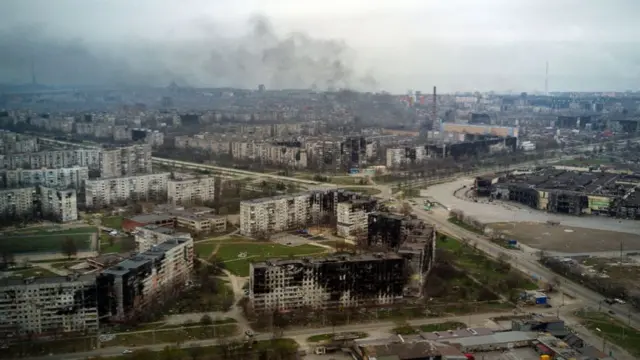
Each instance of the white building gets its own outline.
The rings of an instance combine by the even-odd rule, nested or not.
[[[372,206],[368,206],[373,202],[366,200],[356,200],[354,201],[342,202],[337,205],[337,226],[336,230],[338,235],[347,238],[351,238],[359,233],[366,233],[368,222],[368,214],[374,210]]]
[[[165,198],[167,194],[167,185],[170,173],[151,174],[103,179],[87,180],[85,183],[85,202],[87,207],[100,207],[123,202],[130,200],[150,200],[148,199],[160,200]]]
[[[144,226],[138,227],[134,230],[135,241],[137,245],[137,252],[141,253],[149,250],[154,246],[174,238],[192,239],[191,234],[176,232],[174,229],[157,225],[148,225]]]
[[[90,169],[99,169],[100,149],[76,149],[74,150],[66,150],[46,151],[34,153],[20,153],[4,155],[0,155],[0,168],[5,169],[9,169],[28,168],[32,169],[49,168],[65,168],[76,166],[84,166]]]
[[[304,194],[278,196],[251,200],[242,201],[240,205],[240,230],[243,235],[248,236],[253,236],[275,232],[286,231],[298,225],[306,224],[313,210],[310,205],[311,193],[302,193]]]
[[[198,178],[178,180],[169,180],[167,186],[167,197],[169,202],[174,205],[182,205],[198,203],[198,202],[213,201],[215,197],[215,187],[216,177],[201,177],[203,178]]]
[[[152,166],[151,145],[147,144],[137,144],[129,146],[102,150],[100,164],[100,175],[104,178],[132,175],[148,174],[152,172]]]
[[[39,188],[40,193],[39,197],[41,205],[41,210],[44,217],[56,220],[54,221],[65,222],[74,221],[78,219],[77,200],[76,189],[58,189],[41,186]]]
[[[427,156],[426,150],[424,146],[416,146],[418,147],[395,148],[391,148],[387,149],[386,154],[386,164],[388,168],[395,168],[407,164],[412,164],[419,163],[426,160]]]
[[[37,335],[52,335],[62,333],[95,333],[98,329],[98,318],[96,277],[89,275],[65,277],[60,276],[20,279],[0,279],[0,292],[2,296],[0,303],[0,332],[5,333],[0,338],[4,339],[17,336],[24,336],[30,333]]]
[[[37,198],[36,189],[35,187],[27,187],[27,188],[0,190],[0,216],[21,216],[29,214],[33,214],[34,207],[34,203]]]
[[[168,240],[153,246],[148,251],[138,254],[103,271],[99,280],[100,286],[109,289],[110,299],[114,304],[113,309],[107,314],[112,320],[125,321],[140,312],[147,309],[154,304],[163,301],[168,297],[174,297],[178,295],[180,290],[184,288],[189,284],[194,260],[193,239],[178,238]]]
[[[26,169],[6,170],[0,171],[0,185],[10,188],[16,187],[35,186],[40,185],[50,187],[72,188],[79,189],[83,188],[85,182],[88,178],[89,171],[87,167],[74,166],[69,168],[55,168],[49,169],[45,168],[39,169]]]

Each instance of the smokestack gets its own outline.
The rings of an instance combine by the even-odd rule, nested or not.
[[[548,88],[548,80],[549,64],[547,60],[546,64],[545,77],[545,95],[549,95]]]
[[[433,88],[433,92],[432,103],[433,101],[432,108],[432,118],[433,128],[435,129],[436,124],[437,120],[437,107],[436,94],[437,94],[436,90],[436,86],[434,86]]]

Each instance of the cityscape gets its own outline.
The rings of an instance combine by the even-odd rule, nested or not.
[[[550,61],[543,62],[540,91],[442,91],[435,82],[400,93],[388,91],[370,75],[355,74],[342,59],[302,59],[304,46],[341,58],[343,44],[300,33],[281,40],[267,20],[259,17],[242,43],[248,55],[236,49],[220,66],[233,84],[209,85],[187,80],[186,71],[163,71],[162,85],[97,82],[98,75],[87,76],[85,85],[62,84],[41,56],[29,56],[27,80],[0,82],[0,359],[59,360],[103,359],[410,360],[619,360],[640,359],[640,91],[557,91]],[[250,45],[254,39],[273,42],[259,70],[242,72],[229,66],[256,63]],[[271,80],[247,84],[268,70],[273,72]],[[294,47],[292,59],[283,55],[284,43]],[[139,82],[132,64],[125,76]]]

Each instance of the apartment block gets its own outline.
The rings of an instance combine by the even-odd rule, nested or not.
[[[44,218],[52,219],[59,222],[66,222],[78,220],[77,200],[76,189],[59,189],[41,186],[39,188],[40,209]]]
[[[151,174],[113,178],[89,180],[85,181],[85,203],[87,207],[100,207],[125,202],[131,200],[161,200],[167,197],[167,186],[170,173],[158,173],[156,174]]]
[[[260,142],[233,142],[231,148],[231,153],[233,158],[243,160],[254,160],[269,164],[275,164],[284,165],[293,168],[308,168],[308,161],[307,152],[303,147],[301,143],[296,141],[283,141],[274,143]]]
[[[18,169],[63,168],[68,168],[76,166],[87,167],[90,169],[100,169],[100,155],[101,151],[98,149],[76,149],[74,150],[64,150],[46,151],[34,153],[20,153],[4,155],[0,155],[0,168],[9,170]]]
[[[4,154],[19,153],[30,153],[39,151],[39,146],[37,138],[27,136],[7,131],[1,130],[0,128],[0,153]]]
[[[89,171],[87,167],[74,166],[69,168],[47,169],[48,168],[35,169],[0,170],[0,186],[7,188],[23,187],[28,186],[39,186],[82,189],[86,180],[88,180],[89,175]]]
[[[100,316],[115,321],[125,321],[144,311],[148,311],[155,304],[177,296],[191,281],[190,277],[194,261],[193,240],[182,238],[166,240],[154,246],[150,249],[103,271],[98,278],[98,292],[102,301],[99,305]]]
[[[25,188],[0,190],[0,216],[10,217],[15,216],[21,216],[34,214],[34,207],[37,199],[36,188],[34,187],[27,187]]]
[[[82,275],[80,276],[62,276],[35,278],[17,279],[12,278],[0,279],[0,335],[0,339],[7,339],[23,337],[32,334],[38,336],[51,336],[63,333],[73,333],[77,334],[94,333],[98,331],[98,313],[96,279],[94,275]]]
[[[331,256],[320,258],[310,258],[291,260],[272,260],[250,264],[249,296],[254,312],[261,313],[278,310],[282,311],[306,308],[321,309],[358,308],[393,304],[402,299],[407,277],[405,273],[405,259],[393,252],[352,256]]]
[[[207,201],[213,201],[215,197],[216,179],[215,177],[203,177],[198,178],[175,180],[169,180],[167,186],[167,196],[170,203],[174,205],[183,205],[199,203]]]
[[[416,164],[425,161],[427,157],[427,152],[425,146],[420,146],[416,147],[392,148],[387,149],[386,154],[386,164],[388,168],[396,168],[403,165],[412,164]]]
[[[187,233],[178,232],[173,228],[156,225],[144,225],[136,228],[133,232],[137,246],[137,252],[142,253],[149,250],[154,246],[169,240],[178,238],[191,239],[191,235]]]
[[[368,215],[377,209],[377,201],[374,199],[357,199],[339,203],[337,206],[337,226],[336,230],[338,235],[347,238],[352,238],[359,235],[366,236],[368,223]]]
[[[327,190],[316,190],[297,194],[285,195],[242,201],[240,205],[240,232],[246,236],[253,236],[289,230],[310,224],[328,224],[338,216],[338,207],[340,203],[370,198],[357,193],[340,189],[331,189]]]
[[[101,151],[100,170],[100,175],[104,178],[135,175],[148,174],[152,172],[152,166],[151,145],[147,144],[138,144],[130,146],[105,149]]]

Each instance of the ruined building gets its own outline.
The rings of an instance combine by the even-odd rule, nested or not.
[[[103,271],[98,278],[97,282],[100,301],[99,308],[100,317],[113,321],[126,321],[162,302],[166,299],[177,296],[180,291],[188,285],[193,264],[193,240],[189,238],[175,238],[153,246],[149,250],[121,262]]]
[[[370,199],[361,194],[341,189],[330,189],[326,190],[317,190],[296,194],[278,196],[242,201],[240,205],[240,231],[242,235],[249,236],[285,231],[310,225],[328,225],[336,222],[335,220],[338,215],[338,204],[363,199]],[[376,205],[375,200],[369,200],[369,213]]]
[[[249,296],[254,311],[258,313],[277,310],[288,310],[304,308],[321,309],[336,309],[348,307],[357,308],[392,304],[402,299],[406,281],[406,259],[394,253],[377,253],[364,255],[346,256],[331,256],[320,258],[293,260],[274,260],[251,264],[250,272]]]
[[[409,278],[405,286],[405,296],[421,296],[424,282],[435,262],[436,236],[436,230],[434,226],[427,224],[416,218],[408,217],[387,213],[371,213],[368,217],[368,231],[367,242],[370,247],[393,251],[405,259]]]

